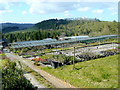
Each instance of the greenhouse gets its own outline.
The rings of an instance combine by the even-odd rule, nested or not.
[[[41,40],[29,41],[17,42],[11,43],[8,45],[12,48],[18,48],[31,47],[42,46],[53,45],[57,45],[69,43],[77,43],[75,42],[80,43],[89,43],[103,40],[112,38],[116,38],[119,36],[117,35],[105,35],[96,37],[82,38],[78,38],[66,40],[62,40],[62,41],[54,39],[49,38]]]

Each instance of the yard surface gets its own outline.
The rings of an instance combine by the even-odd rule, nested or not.
[[[67,82],[76,87],[83,88],[118,88],[118,55],[114,55],[114,56],[105,57],[105,58],[96,59],[88,61],[82,62],[75,64],[76,69],[72,71],[73,65],[69,65],[57,68],[58,69],[53,69],[49,67],[39,67],[42,69],[59,78]]]

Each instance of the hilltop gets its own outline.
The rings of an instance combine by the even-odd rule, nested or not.
[[[4,33],[16,31],[24,30],[30,28],[34,26],[34,24],[30,24],[20,23],[0,23],[0,26],[2,26],[2,28],[0,28],[2,31],[2,33]]]
[[[55,38],[69,36],[87,35],[92,36],[109,35],[114,34],[118,34],[118,22],[114,21],[113,22],[107,21],[99,21],[101,20],[94,18],[96,19],[90,19],[86,18],[82,19],[83,18],[78,18],[72,19],[74,18],[69,18],[67,19],[51,19],[42,21],[35,24],[34,25],[30,25],[29,28],[22,30],[16,30],[12,29],[11,28],[11,33],[9,33],[3,34],[3,38],[7,38],[9,42],[24,41],[35,40],[39,40],[47,38]],[[12,32],[13,31],[18,31],[16,32]],[[4,29],[3,31],[5,32]]]

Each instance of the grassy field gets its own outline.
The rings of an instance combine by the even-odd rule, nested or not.
[[[72,70],[73,66],[72,65],[56,68],[58,69],[53,69],[49,67],[39,67],[46,71],[63,80],[70,83],[71,84],[77,87],[84,88],[118,88],[118,55],[113,55],[115,56],[111,56],[103,58],[93,60],[82,62],[75,64],[76,70]]]

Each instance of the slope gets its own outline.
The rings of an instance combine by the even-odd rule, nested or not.
[[[39,67],[46,71],[53,75],[54,75],[59,78],[64,80],[72,85],[77,86],[75,87],[86,88],[118,88],[118,55],[113,55],[115,56],[111,56],[103,58],[93,60],[82,62],[75,64],[76,70],[72,70],[73,66],[71,65],[63,67],[57,68],[58,69],[53,69],[49,67]]]

